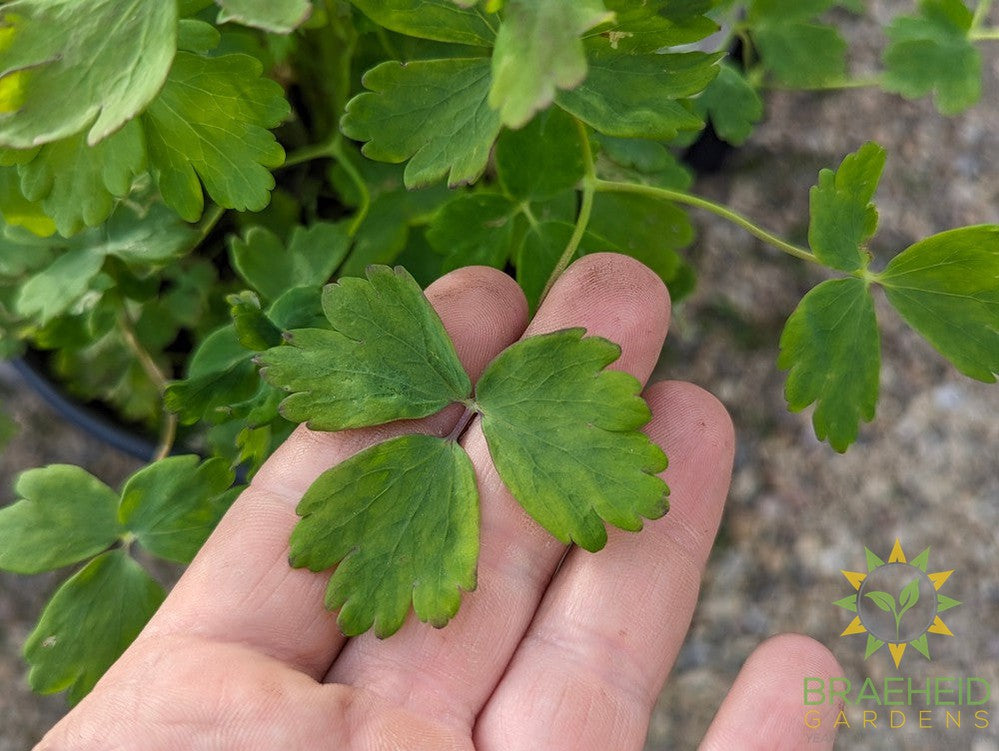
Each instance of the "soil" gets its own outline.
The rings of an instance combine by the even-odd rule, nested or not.
[[[738,437],[734,479],[719,539],[710,560],[691,630],[650,725],[646,751],[695,747],[747,655],[769,635],[790,631],[808,634],[830,647],[850,678],[978,676],[999,687],[999,536],[999,389],[962,377],[878,299],[883,362],[877,419],[862,428],[858,443],[841,457],[813,437],[809,412],[788,414],[782,397],[783,375],[774,367],[781,326],[804,292],[825,277],[821,271],[763,246],[737,228],[702,213],[694,214],[700,233],[689,254],[701,278],[696,293],[678,308],[658,375],[692,380],[718,395],[733,415]],[[770,92],[766,120],[747,144],[732,155],[723,173],[699,179],[694,191],[718,200],[793,241],[806,242],[809,190],[820,167],[831,166],[867,140],[878,140],[890,155],[877,199],[882,227],[871,245],[878,267],[915,240],[952,227],[999,221],[999,44],[985,49],[983,102],[963,115],[945,119],[925,100],[911,102],[871,89],[823,93]],[[853,615],[831,604],[852,591],[840,572],[863,567],[865,546],[885,558],[897,537],[910,557],[929,546],[931,570],[954,569],[945,592],[963,603],[946,614],[954,638],[931,636],[932,662],[908,654],[898,672],[882,650],[865,662],[862,636],[839,636]],[[24,751],[64,712],[62,697],[37,697],[27,689],[20,647],[57,580],[54,576],[0,576],[0,751]],[[20,428],[0,456],[0,498],[9,502],[13,478],[20,470],[53,462],[78,463],[114,485],[137,465],[63,423],[6,370],[0,371],[2,407]],[[989,729],[919,729],[912,719],[901,730],[851,728],[840,732],[837,749],[999,749],[994,698]],[[866,19],[843,16],[857,75],[875,68],[883,38],[878,25],[911,8],[909,1],[872,1]]]

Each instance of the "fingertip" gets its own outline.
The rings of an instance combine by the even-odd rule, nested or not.
[[[809,680],[826,680],[843,674],[842,668],[828,648],[811,638],[798,634],[782,634],[769,639],[756,648],[746,661],[711,725],[701,747],[702,751],[738,748],[748,751],[775,751],[808,748],[815,751],[832,748],[835,738],[835,717],[841,708],[840,704],[827,702],[817,705],[806,704],[806,687]]]
[[[692,383],[683,381],[662,381],[649,385],[643,394],[653,414],[647,433],[657,442],[682,443],[709,450],[715,465],[725,464],[730,470],[734,456],[735,430],[731,416],[723,403],[712,393]]]

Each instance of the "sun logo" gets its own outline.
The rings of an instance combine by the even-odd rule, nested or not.
[[[856,592],[833,603],[857,615],[840,635],[867,634],[865,660],[887,644],[897,669],[909,645],[930,660],[927,637],[929,633],[950,636],[954,635],[940,617],[941,613],[962,603],[938,592],[954,570],[927,573],[929,553],[929,547],[908,562],[897,538],[886,563],[865,546],[867,572],[840,571]]]

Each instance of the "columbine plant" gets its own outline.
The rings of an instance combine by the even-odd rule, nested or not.
[[[980,97],[981,45],[999,37],[987,23],[990,1],[923,0],[888,26],[882,72],[861,81],[847,74],[847,46],[833,22],[845,12],[864,12],[856,0],[463,0],[16,0],[0,5],[0,350],[11,357],[30,346],[77,395],[111,404],[126,419],[159,431],[153,460],[114,491],[78,467],[58,465],[27,471],[16,483],[17,502],[0,512],[0,567],[24,574],[81,564],[51,599],[25,648],[34,689],[82,698],[140,630],[163,598],[163,590],[131,555],[135,548],[181,564],[190,560],[237,493],[234,469],[250,477],[298,421],[328,431],[429,415],[453,403],[478,416],[499,475],[527,512],[557,538],[596,551],[605,543],[605,522],[633,531],[667,509],[663,453],[640,432],[649,415],[634,378],[604,368],[618,356],[617,345],[573,329],[525,339],[502,352],[473,385],[419,287],[455,268],[476,264],[512,269],[533,310],[575,256],[605,249],[629,255],[653,268],[679,300],[692,286],[695,274],[679,252],[694,239],[685,206],[712,212],[778,249],[830,272],[791,313],[780,342],[790,409],[812,406],[816,434],[842,452],[876,411],[881,349],[871,290],[880,286],[896,311],[964,374],[990,382],[999,370],[999,226],[964,227],[923,239],[879,265],[867,249],[878,221],[873,202],[886,154],[876,143],[862,144],[812,188],[807,247],[779,238],[749,219],[691,192],[692,177],[676,156],[707,123],[728,143],[743,143],[763,114],[760,92],[771,85],[824,90],[872,84],[910,98],[931,95],[942,114],[960,113]],[[392,634],[412,610],[435,626],[444,626],[475,582],[479,519],[474,475],[456,432],[446,438],[408,434],[374,446],[324,473],[303,497],[291,543],[292,564],[332,572],[326,601],[346,633]],[[207,456],[170,456],[179,445]]]

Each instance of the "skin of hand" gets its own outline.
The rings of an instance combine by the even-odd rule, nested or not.
[[[315,433],[301,426],[253,478],[144,631],[89,695],[46,735],[35,751],[187,750],[254,751],[333,749],[340,751],[627,751],[643,748],[651,712],[689,626],[704,566],[715,536],[730,481],[734,440],[730,417],[715,397],[687,382],[660,382],[643,392],[654,414],[646,431],[670,456],[671,511],[638,534],[610,529],[607,547],[597,555],[561,545],[522,511],[495,473],[477,420],[461,438],[476,467],[481,501],[481,548],[476,591],[464,594],[459,614],[439,631],[411,617],[397,635],[381,642],[370,634],[347,640],[322,604],[328,575],[288,567],[288,541],[298,500],[319,473],[365,447],[403,431],[448,434],[461,416],[460,405],[420,421],[338,433]],[[646,382],[656,364],[668,327],[670,307],[666,287],[644,266],[621,255],[595,254],[576,262],[561,276],[532,322],[517,284],[497,270],[474,266],[449,273],[426,290],[473,381],[496,354],[520,337],[578,325],[621,344],[623,356],[612,365]],[[843,675],[829,650],[804,636],[784,635],[766,641],[750,656],[708,730],[701,749],[831,749],[832,737],[811,738],[803,720],[802,677]],[[822,706],[822,729],[831,727],[837,707]]]

